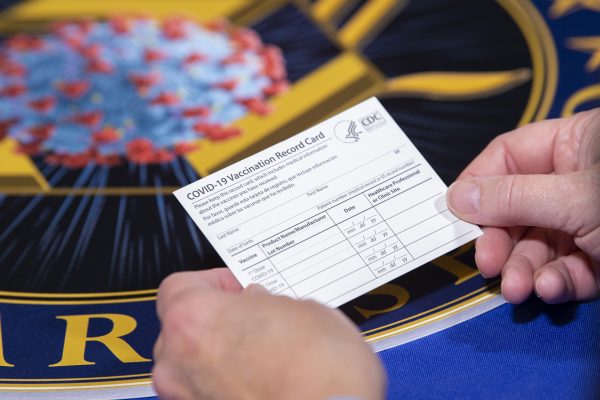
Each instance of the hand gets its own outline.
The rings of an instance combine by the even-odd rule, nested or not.
[[[251,286],[243,291],[228,269],[215,269],[206,271],[177,273],[170,276],[162,283],[158,293],[157,310],[162,323],[162,330],[154,349],[154,385],[161,399],[261,399],[330,399],[335,398],[380,399],[384,397],[385,378],[377,358],[363,340],[355,326],[340,312],[310,301],[297,301],[286,297],[269,295],[261,286]]]
[[[484,226],[484,235],[476,241],[476,262],[483,276],[490,277],[502,275],[502,293],[507,300],[513,303],[524,302],[534,290],[540,298],[549,303],[592,299],[600,294],[600,109],[577,114],[569,118],[545,121],[528,125],[495,138],[465,170],[447,193],[448,207],[458,218]]]

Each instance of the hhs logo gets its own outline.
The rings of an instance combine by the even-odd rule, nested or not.
[[[337,138],[341,141],[345,143],[354,143],[359,141],[360,135],[364,132],[359,129],[355,121],[344,120],[339,122],[335,125],[334,132]]]

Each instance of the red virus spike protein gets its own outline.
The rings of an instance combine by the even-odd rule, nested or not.
[[[186,25],[185,19],[179,18],[169,18],[164,21],[162,27],[163,34],[169,39],[172,40],[182,39],[185,38],[187,34],[185,25]]]
[[[173,105],[178,104],[180,100],[178,96],[176,94],[172,93],[161,93],[152,100],[151,103],[153,105]]]
[[[236,80],[231,79],[216,84],[215,87],[221,89],[228,91],[231,91],[236,88],[237,84],[238,84]]]
[[[196,52],[194,52],[186,57],[184,60],[184,64],[191,64],[199,62],[206,60],[206,56],[200,53]]]
[[[28,155],[33,156],[39,153],[40,153],[41,147],[41,142],[37,141],[33,141],[35,142],[25,143],[19,143],[15,152]]]
[[[0,89],[0,96],[11,97],[17,97],[21,96],[26,93],[27,89],[24,85],[18,84],[14,85],[12,85],[4,87],[5,88]]]
[[[96,60],[91,60],[88,64],[87,70],[90,72],[95,73],[110,74],[112,73],[114,69],[112,65],[100,59],[94,59]]]
[[[0,59],[0,74],[8,76],[17,77],[24,77],[27,73],[25,66],[19,63],[4,59]]]
[[[230,138],[238,136],[242,133],[239,128],[233,127],[226,127],[221,125],[215,124],[198,123],[194,127],[195,131],[200,135],[204,135],[210,139],[216,141],[221,141]]]
[[[0,120],[0,139],[1,141],[4,137],[8,136],[10,128],[17,123],[19,121],[15,118],[7,120]]]
[[[232,40],[240,47],[244,49],[259,50],[263,45],[263,44],[258,34],[250,29],[244,29],[242,28],[232,34]]]
[[[92,138],[93,142],[99,144],[103,144],[112,143],[117,141],[121,139],[121,136],[117,130],[111,127],[106,127],[102,129],[93,133]]]
[[[249,111],[257,114],[263,116],[270,114],[273,111],[273,107],[269,104],[261,99],[255,98],[243,100],[239,102],[249,109]]]
[[[205,23],[205,26],[208,30],[216,32],[224,32],[228,30],[230,28],[231,24],[227,20],[223,19],[215,19],[217,20],[210,21]]]
[[[74,99],[81,97],[88,91],[90,87],[90,83],[86,81],[73,81],[71,82],[63,82],[58,85],[58,89],[67,97]]]
[[[165,149],[160,149],[155,152],[153,161],[156,163],[167,163],[173,161],[175,157],[175,153]]]
[[[243,52],[237,52],[235,53],[234,53],[230,56],[223,59],[221,63],[224,65],[237,64],[243,64],[246,60],[246,58]]]
[[[139,90],[143,89],[147,89],[157,84],[162,80],[159,74],[155,73],[141,74],[143,73],[132,73],[129,75],[129,79],[134,86]]]
[[[199,150],[198,140],[223,141],[242,134],[235,121],[248,114],[267,115],[274,111],[270,97],[282,95],[289,87],[283,55],[277,47],[265,45],[254,30],[233,25],[225,20],[199,23],[182,17],[165,18],[161,21],[139,16],[114,16],[105,21],[84,20],[75,22],[54,22],[47,33],[36,35],[15,35],[0,43],[0,140],[10,138],[18,143],[17,152],[39,157],[49,164],[70,168],[82,168],[91,163],[107,168],[127,162],[134,164],[168,164],[180,156]]]
[[[44,41],[40,38],[32,36],[22,35],[18,35],[11,38],[7,40],[7,45],[9,49],[19,52],[31,52],[35,51],[40,50],[44,47]]]
[[[110,18],[109,22],[112,29],[115,34],[120,35],[124,35],[129,34],[133,26],[133,22],[131,19],[124,17],[117,17]]]
[[[144,60],[148,63],[150,63],[160,61],[166,58],[166,54],[158,50],[152,49],[146,49],[144,53]]]
[[[84,46],[84,40],[82,37],[76,36],[69,36],[64,38],[65,43],[71,48],[76,51],[80,52]]]
[[[126,146],[128,158],[134,162],[141,164],[146,164],[151,163],[154,159],[154,147],[151,141],[144,138],[132,139]]]
[[[67,167],[75,169],[82,168],[89,164],[93,159],[93,155],[91,151],[81,153],[73,154],[67,154],[63,156],[62,160],[62,164]]]
[[[121,164],[122,160],[122,158],[117,154],[109,154],[107,155],[96,155],[94,159],[94,160],[98,165],[109,166],[116,166]]]
[[[49,139],[52,135],[56,127],[52,124],[42,124],[44,125],[39,125],[31,127],[28,131],[35,139],[39,141],[43,141]]]
[[[57,166],[62,164],[63,155],[59,154],[49,154],[44,158],[45,162],[51,165]]]
[[[99,111],[95,111],[93,112],[88,112],[76,114],[69,118],[69,121],[78,124],[91,127],[97,126],[103,119],[103,113]]]
[[[186,154],[191,152],[197,150],[199,146],[197,144],[188,142],[179,142],[174,145],[174,150],[175,154],[180,155]]]
[[[284,65],[283,57],[279,49],[272,46],[268,46],[263,53],[264,73],[269,77],[275,80],[281,80],[286,78],[286,71]]]
[[[101,54],[101,46],[97,44],[92,44],[87,46],[83,46],[80,48],[78,50],[83,57],[89,60],[93,60],[99,58]]]
[[[210,115],[210,108],[209,108],[205,106],[196,106],[198,107],[193,107],[187,108],[182,111],[182,116],[187,118],[196,117],[206,117]]]
[[[276,81],[271,84],[263,89],[263,94],[267,97],[278,95],[278,94],[286,92],[289,88],[289,84],[285,81]]]
[[[239,136],[241,134],[241,130],[239,128],[230,126],[228,127],[222,127],[213,132],[212,133],[212,137],[209,137],[213,140],[220,141]]]
[[[79,28],[80,32],[86,35],[90,33],[96,25],[95,21],[87,19],[77,21],[73,23]]]
[[[217,124],[203,123],[196,123],[193,128],[196,133],[200,136],[207,134],[211,131],[220,127],[221,126]]]
[[[41,113],[46,113],[50,111],[55,107],[56,103],[56,98],[52,96],[48,96],[37,99],[30,101],[28,104],[29,107],[34,110]]]

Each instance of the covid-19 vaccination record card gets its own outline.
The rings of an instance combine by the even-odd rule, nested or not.
[[[174,194],[243,286],[253,283],[261,284],[271,292],[299,299],[312,299],[333,307],[339,306],[480,236],[482,232],[478,227],[457,219],[447,208],[445,197],[447,187],[376,98],[371,98],[315,126],[178,190]]]

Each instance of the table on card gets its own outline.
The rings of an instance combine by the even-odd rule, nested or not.
[[[412,185],[403,190],[397,190],[394,181],[400,182],[421,175],[418,165],[398,174],[370,189],[359,193],[348,199],[267,237],[263,238],[253,246],[233,255],[243,264],[247,264],[242,270],[253,282],[261,284],[273,292],[297,298],[313,298],[327,303],[346,293],[348,287],[369,282],[423,256],[458,237],[472,232],[472,227],[457,225],[458,220],[444,206],[441,210],[437,205],[445,203],[444,193],[432,183],[430,177],[416,178]]]

